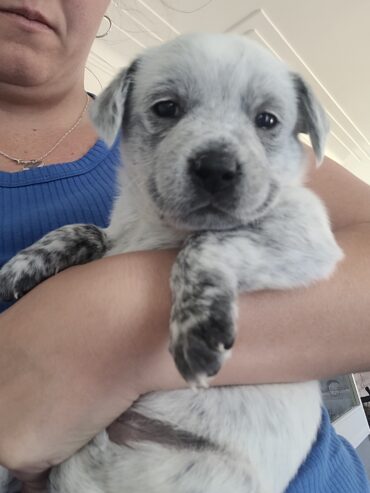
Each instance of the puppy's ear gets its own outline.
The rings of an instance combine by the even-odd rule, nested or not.
[[[298,74],[292,74],[293,79],[296,90],[298,107],[298,119],[296,129],[297,134],[302,133],[308,134],[315,154],[317,165],[321,164],[324,156],[324,151],[326,139],[329,131],[329,123],[325,111],[313,93],[311,89]]]
[[[128,97],[134,82],[134,76],[137,66],[137,60],[131,66],[120,71],[110,84],[104,90],[97,98],[92,105],[90,109],[90,117],[96,128],[100,137],[106,142],[108,146],[112,146],[122,123],[123,118]]]

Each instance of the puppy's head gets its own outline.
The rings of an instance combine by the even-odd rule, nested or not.
[[[174,226],[192,230],[231,228],[256,220],[267,212],[283,187],[300,181],[303,173],[302,150],[297,136],[301,132],[309,134],[318,162],[322,161],[324,145],[328,127],[324,112],[309,88],[299,76],[291,73],[286,66],[258,45],[242,37],[230,35],[199,34],[183,36],[159,47],[148,50],[127,69],[123,70],[99,97],[94,105],[92,116],[101,136],[111,145],[118,131],[122,134],[123,163],[132,181],[140,185],[140,193],[145,193],[163,219]]]

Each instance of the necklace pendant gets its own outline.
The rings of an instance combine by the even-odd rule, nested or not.
[[[44,165],[43,161],[39,159],[25,160],[17,159],[17,164],[21,165],[23,166],[23,170],[28,170],[34,168],[41,167],[45,166]]]

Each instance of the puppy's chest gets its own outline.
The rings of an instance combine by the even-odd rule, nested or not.
[[[113,255],[121,253],[136,251],[167,249],[182,247],[181,246],[189,233],[181,232],[163,225],[151,224],[138,218],[137,220],[128,222],[124,224],[119,228],[111,226],[108,230],[108,234],[113,240],[114,247],[109,251],[109,255]]]

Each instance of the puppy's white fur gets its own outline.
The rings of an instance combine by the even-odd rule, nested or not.
[[[93,111],[93,118],[102,136],[111,144],[117,131],[123,131],[122,147],[123,165],[120,171],[120,190],[107,233],[114,245],[109,254],[139,250],[180,246],[186,241],[173,270],[172,285],[174,298],[171,319],[171,347],[180,370],[189,380],[201,385],[213,371],[206,366],[200,370],[190,350],[199,327],[212,320],[215,302],[227,293],[229,302],[219,303],[231,341],[235,334],[237,292],[265,289],[287,289],[305,285],[330,276],[342,254],[333,237],[324,207],[316,196],[302,185],[304,170],[301,146],[296,135],[302,131],[309,134],[319,161],[322,157],[327,125],[324,113],[307,86],[281,62],[255,44],[239,37],[223,35],[190,35],[145,52],[131,68],[122,72],[98,99]],[[173,447],[147,440],[123,446],[110,442],[105,432],[51,473],[51,491],[61,493],[148,493],[226,493],[283,493],[307,455],[316,437],[321,418],[321,397],[317,381],[299,384],[254,386],[212,389],[194,394],[191,390],[153,393],[142,398],[133,406],[137,413],[206,439],[212,445],[198,448]],[[220,145],[238,161],[242,172],[231,198],[214,202],[217,210],[204,208],[204,196],[189,177],[189,164],[195,154]],[[175,98],[182,107],[181,119],[169,121],[156,117],[151,109],[156,102]],[[277,114],[280,124],[273,132],[256,128],[255,117],[261,110]],[[221,339],[215,349],[207,354],[217,369],[221,365],[229,347]],[[210,348],[201,341],[206,352]]]

